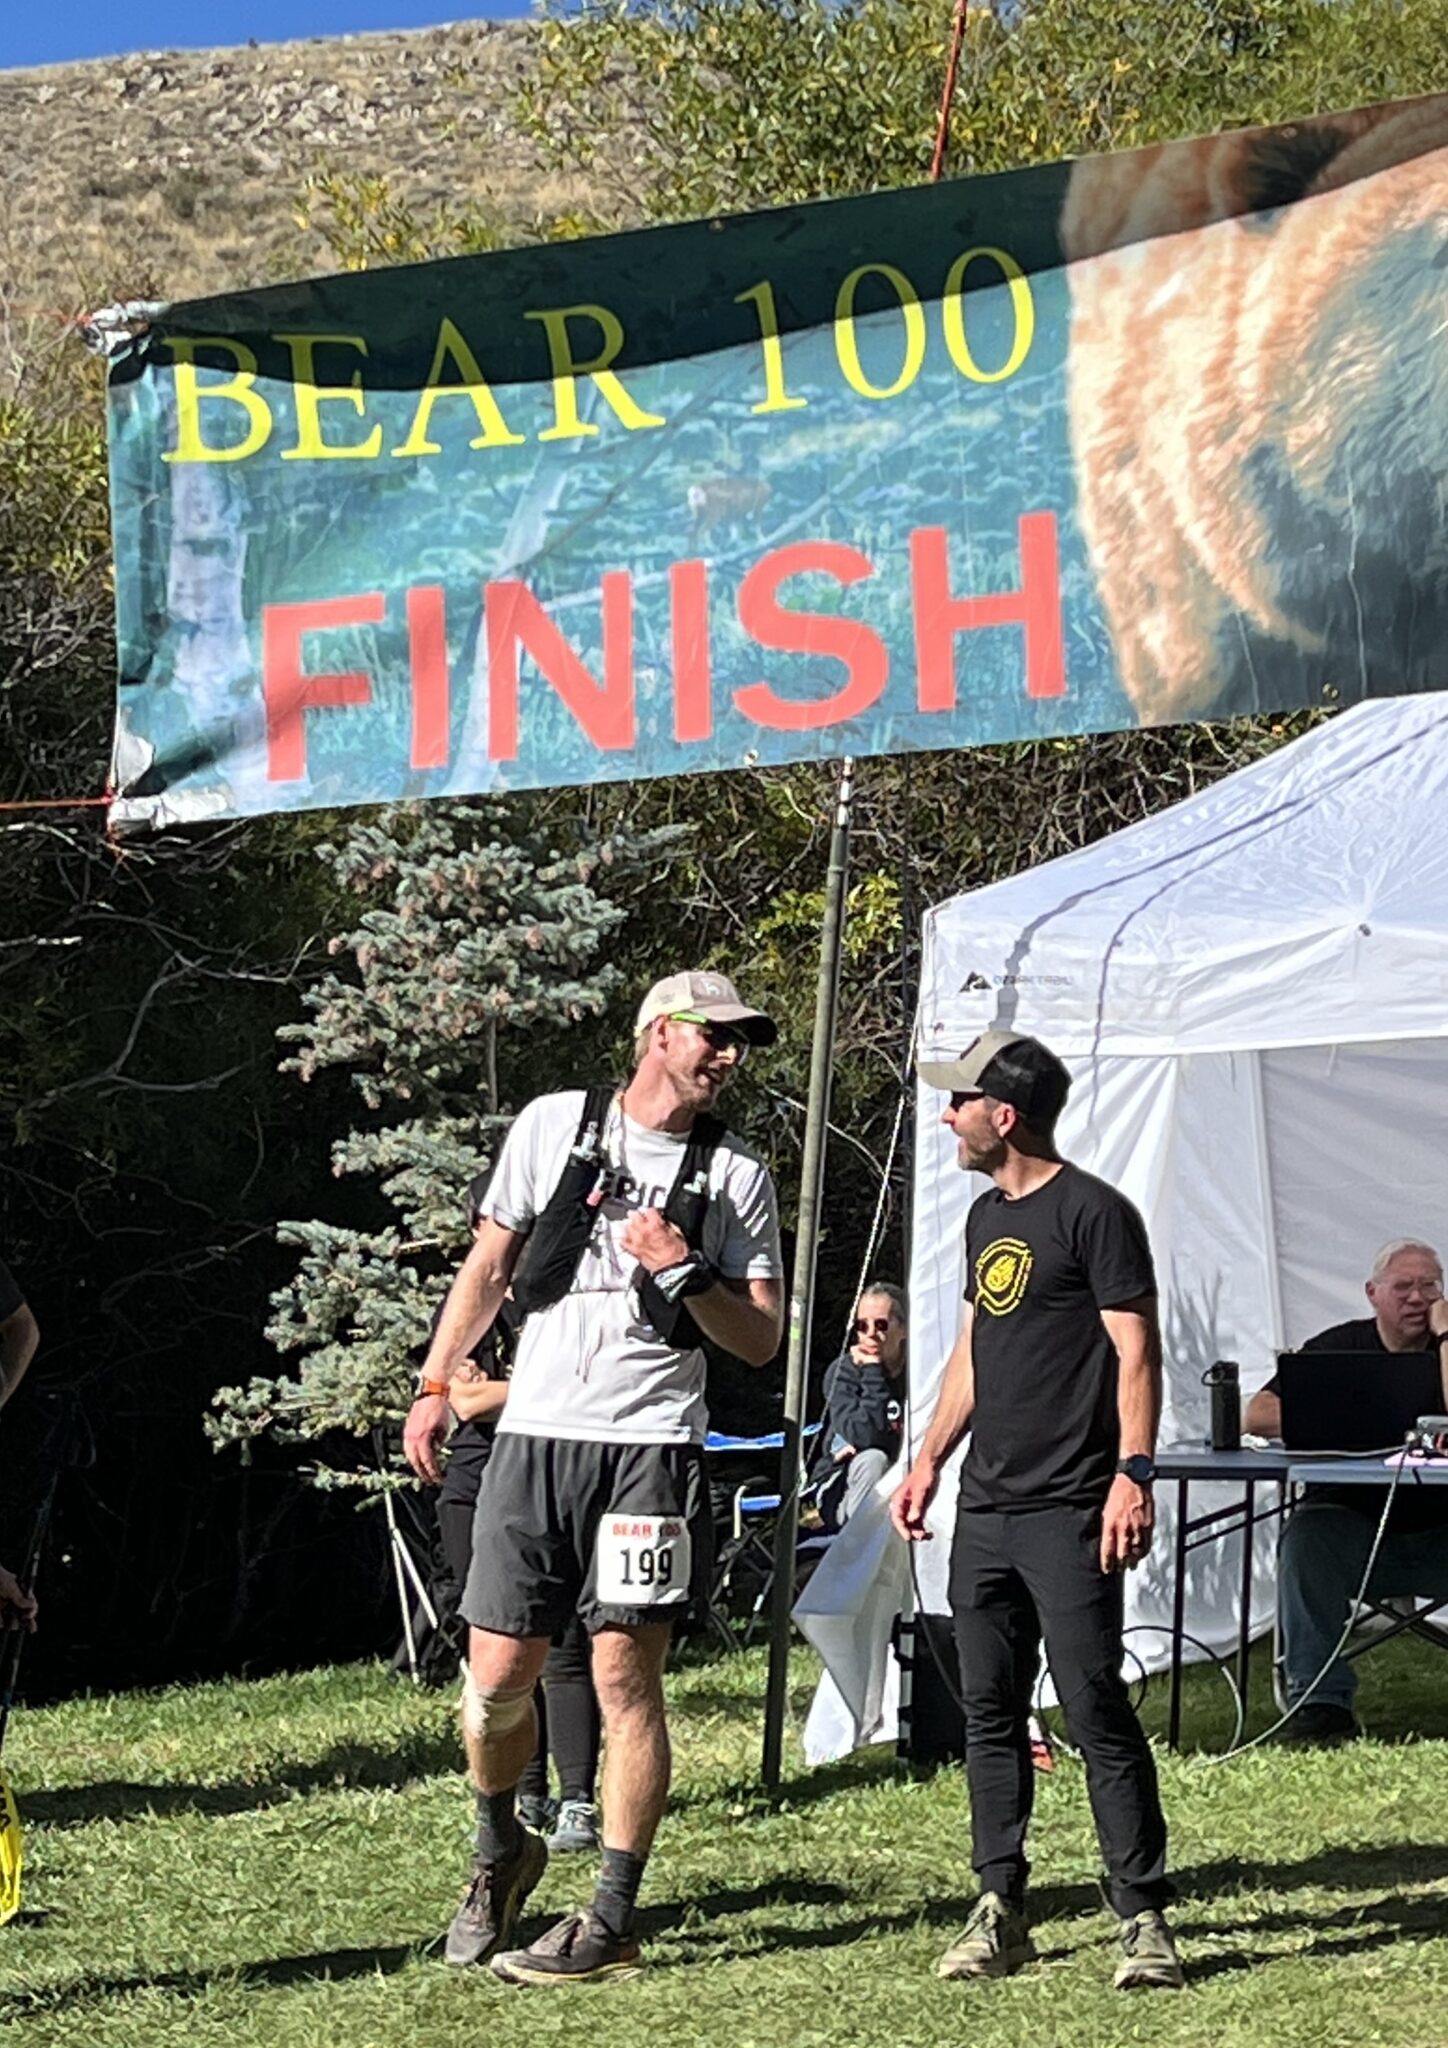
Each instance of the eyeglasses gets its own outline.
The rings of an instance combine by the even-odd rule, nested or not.
[[[737,1063],[742,1066],[748,1055],[752,1041],[736,1027],[727,1023],[706,1018],[694,1011],[670,1014],[670,1021],[686,1022],[694,1026],[715,1051],[733,1050]]]
[[[872,1334],[881,1337],[887,1335],[891,1325],[891,1318],[876,1318],[856,1317],[852,1331],[857,1338]]]

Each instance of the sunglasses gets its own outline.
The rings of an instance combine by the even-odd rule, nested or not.
[[[732,1050],[736,1056],[736,1063],[742,1065],[749,1054],[752,1041],[738,1028],[730,1024],[702,1017],[697,1012],[671,1013],[670,1021],[686,1022],[694,1026],[715,1051]]]
[[[982,1091],[976,1090],[957,1090],[952,1092],[949,1098],[949,1107],[952,1112],[956,1112],[967,1104],[982,1099]]]
[[[891,1318],[872,1318],[856,1317],[853,1330],[855,1336],[860,1337],[873,1334],[882,1337],[888,1333],[891,1325]]]

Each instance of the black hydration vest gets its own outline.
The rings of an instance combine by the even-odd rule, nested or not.
[[[570,1290],[608,1188],[609,1169],[602,1152],[603,1131],[616,1090],[609,1084],[597,1084],[587,1088],[577,1132],[557,1185],[533,1224],[512,1276],[513,1301],[520,1320],[561,1300]],[[662,1213],[680,1230],[691,1252],[701,1248],[708,1198],[708,1179],[713,1153],[727,1132],[720,1119],[702,1114],[690,1130],[682,1164]],[[646,1269],[638,1265],[632,1279],[645,1317],[666,1342],[683,1352],[698,1347],[704,1340],[684,1300],[669,1302]]]

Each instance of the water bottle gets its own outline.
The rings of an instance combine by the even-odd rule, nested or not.
[[[1210,1445],[1214,1451],[1235,1451],[1241,1448],[1241,1418],[1239,1368],[1236,1361],[1217,1360],[1202,1377],[1210,1390]]]

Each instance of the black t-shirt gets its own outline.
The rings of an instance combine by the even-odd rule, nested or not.
[[[1363,1353],[1365,1372],[1375,1370],[1369,1359],[1400,1358],[1409,1363],[1419,1385],[1405,1389],[1405,1423],[1419,1414],[1437,1413],[1443,1399],[1437,1339],[1428,1332],[1417,1352],[1393,1353],[1385,1346],[1375,1317],[1368,1316],[1332,1326],[1307,1339],[1300,1348],[1304,1352]],[[1388,1529],[1396,1533],[1411,1533],[1448,1524],[1448,1487],[1414,1486],[1409,1482],[1399,1488],[1389,1519]],[[1362,1485],[1309,1487],[1308,1491],[1314,1503],[1344,1506],[1375,1519],[1381,1513],[1385,1489]],[[1261,1391],[1279,1394],[1278,1376],[1274,1374]]]
[[[6,1321],[25,1305],[24,1295],[7,1267],[0,1261],[0,1322]]]
[[[1134,1205],[1108,1184],[1068,1163],[1043,1186],[1014,1201],[992,1188],[973,1204],[966,1226],[966,1298],[973,1304],[972,1347],[975,1389],[972,1435],[962,1470],[960,1500],[965,1508],[1023,1509],[1050,1504],[1100,1505],[1109,1489],[1119,1453],[1116,1352],[1101,1320],[1101,1312],[1157,1294],[1147,1229]]]

